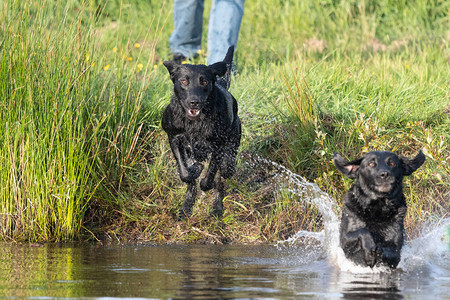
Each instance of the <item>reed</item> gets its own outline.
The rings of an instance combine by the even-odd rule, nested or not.
[[[63,1],[38,3],[31,1],[8,1],[3,3],[1,36],[2,40],[1,86],[0,139],[0,187],[0,228],[2,237],[15,240],[46,241],[68,240],[78,238],[83,229],[87,210],[92,202],[108,202],[111,207],[121,206],[118,200],[133,168],[151,138],[152,131],[143,132],[146,128],[141,120],[154,117],[142,113],[142,99],[150,74],[147,68],[136,68],[137,63],[122,64],[123,60],[118,58],[107,65],[103,63],[104,58],[95,52],[96,6],[87,0],[78,6]],[[115,72],[107,72],[112,64]],[[139,83],[134,79],[140,77]],[[151,52],[148,61],[153,57]]]
[[[73,239],[79,231],[86,206],[86,199],[92,191],[88,181],[91,165],[86,152],[86,125],[88,116],[81,107],[86,107],[89,100],[87,91],[91,80],[91,63],[85,59],[92,51],[86,42],[92,29],[88,28],[82,31],[60,14],[55,15],[55,24],[46,17],[53,9],[53,5],[38,5],[30,1],[10,1],[2,3],[2,62],[0,67],[1,89],[0,138],[1,152],[0,158],[1,172],[0,176],[1,220],[0,228],[3,237],[15,239],[34,240]],[[64,32],[57,28],[65,28]]]

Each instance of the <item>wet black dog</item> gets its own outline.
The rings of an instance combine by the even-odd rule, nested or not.
[[[209,167],[204,177],[200,182],[200,187],[204,192],[216,187],[217,193],[214,203],[212,214],[221,217],[223,213],[223,206],[222,201],[225,194],[225,187],[221,177],[229,178],[235,173],[236,157],[240,143],[241,133],[241,124],[237,113],[238,108],[236,99],[228,92],[234,47],[230,47],[223,62],[219,62],[208,66],[204,65],[179,64],[172,61],[164,62],[174,86],[173,96],[170,103],[163,112],[162,127],[167,134],[172,151],[177,163],[180,179],[187,184],[187,191],[184,204],[179,214],[180,219],[190,216],[197,192],[196,179],[200,176],[203,169],[203,162],[210,156]]]
[[[360,158],[349,162],[338,154],[334,154],[333,161],[338,170],[349,178],[356,178],[355,182],[345,195],[340,230],[340,244],[347,258],[360,265],[372,267],[383,265],[395,269],[400,261],[400,254],[404,240],[404,219],[407,209],[402,187],[403,177],[411,174],[419,168],[425,160],[424,154],[420,151],[418,155],[412,159],[398,156],[391,152],[384,152],[372,151]]]

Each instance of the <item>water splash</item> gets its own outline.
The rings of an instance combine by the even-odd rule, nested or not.
[[[387,267],[378,267],[372,268],[359,266],[347,259],[339,245],[339,231],[340,219],[337,214],[338,209],[335,201],[315,184],[307,181],[306,179],[275,162],[252,154],[251,159],[253,164],[268,166],[276,170],[275,178],[278,182],[279,188],[287,191],[302,201],[316,206],[321,214],[324,222],[324,229],[320,232],[313,232],[301,230],[291,237],[276,244],[277,247],[285,247],[293,245],[302,240],[302,245],[315,251],[323,251],[329,262],[335,265],[342,271],[360,274],[390,272]],[[446,218],[436,222],[431,222],[423,227],[421,236],[405,244],[402,251],[402,258],[398,268],[409,273],[431,272],[437,276],[448,278],[450,267],[450,218]]]
[[[446,276],[449,281],[450,279],[448,272],[450,269],[450,218],[446,218],[439,220],[429,222],[423,226],[421,236],[412,240],[405,244],[402,250],[402,259],[399,265],[400,268],[408,272],[413,272],[420,273],[428,270],[436,276]]]
[[[252,155],[251,158],[254,164],[269,166],[277,171],[275,177],[279,184],[280,188],[289,192],[302,201],[316,206],[321,214],[324,222],[324,230],[320,232],[299,231],[293,236],[286,240],[278,242],[277,246],[289,245],[294,243],[301,238],[314,239],[321,243],[325,252],[327,252],[328,257],[333,257],[339,244],[339,219],[336,214],[337,206],[335,202],[328,194],[323,191],[314,183],[309,182],[301,176],[291,171],[284,166],[270,160],[261,157],[257,155]]]

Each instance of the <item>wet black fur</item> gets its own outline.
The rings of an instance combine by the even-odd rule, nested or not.
[[[221,177],[229,178],[235,173],[236,157],[240,143],[241,133],[241,124],[238,115],[237,101],[228,91],[234,47],[230,47],[224,61],[208,66],[202,65],[178,64],[172,61],[164,62],[174,85],[174,92],[170,103],[163,112],[162,127],[167,134],[171,148],[177,162],[178,169],[181,180],[187,184],[187,191],[184,204],[179,213],[180,219],[191,215],[197,192],[196,179],[200,176],[203,169],[203,162],[210,158],[208,170],[200,182],[200,187],[204,192],[215,187],[217,191],[212,214],[221,217],[223,213],[222,201],[225,195],[225,187]]]
[[[411,174],[419,168],[425,160],[425,155],[421,152],[413,159],[398,156],[391,152],[384,152],[374,151],[366,154],[362,157],[349,162],[338,154],[334,154],[333,161],[338,170],[348,177],[356,179],[354,183],[344,197],[344,203],[340,228],[340,244],[347,258],[360,265],[372,267],[382,265],[395,269],[400,261],[400,255],[404,240],[404,219],[407,209],[402,187],[403,177]]]

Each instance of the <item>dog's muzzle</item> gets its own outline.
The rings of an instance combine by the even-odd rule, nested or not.
[[[189,104],[190,105],[186,108],[185,108],[187,116],[189,119],[193,120],[197,119],[200,115],[202,107],[201,108],[201,103],[198,101],[190,101]]]
[[[378,192],[384,193],[388,193],[392,191],[395,187],[395,179],[390,173],[384,172],[380,172],[376,181],[376,183],[375,187]]]
[[[198,118],[200,114],[200,110],[198,109],[187,109],[186,111],[188,118],[193,119],[191,120]]]

